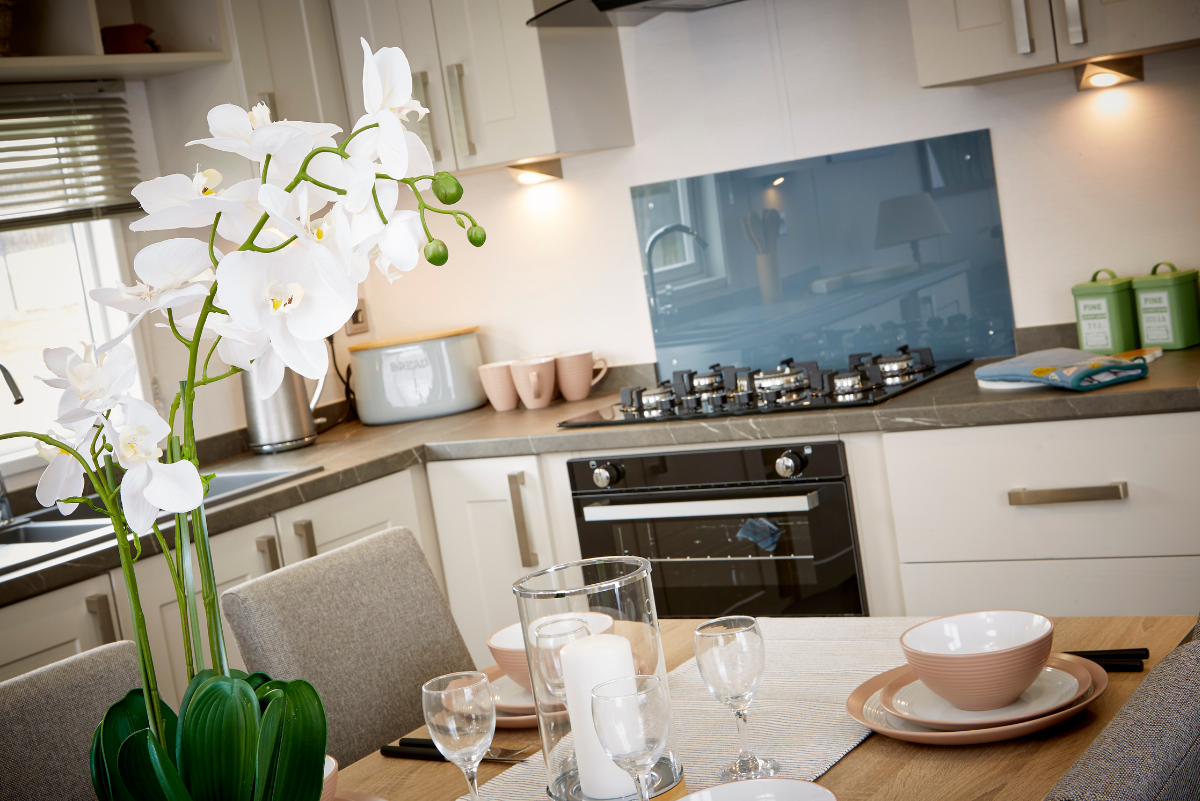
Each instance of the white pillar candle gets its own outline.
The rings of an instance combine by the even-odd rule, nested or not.
[[[567,705],[581,785],[584,794],[591,799],[612,799],[636,794],[636,788],[631,777],[611,760],[601,745],[593,725],[591,701],[591,689],[606,681],[636,676],[631,644],[625,637],[609,634],[596,634],[567,644],[561,651]]]

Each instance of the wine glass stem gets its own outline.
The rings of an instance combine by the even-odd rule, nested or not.
[[[477,782],[477,765],[467,765],[462,768],[468,785],[471,801],[480,801]]]
[[[753,758],[753,754],[750,745],[748,733],[748,724],[745,709],[734,711],[741,747],[741,753],[738,759],[745,760]]]
[[[640,801],[650,801],[650,795],[652,783],[652,771],[649,770],[644,773],[636,775],[634,777],[637,788]]]

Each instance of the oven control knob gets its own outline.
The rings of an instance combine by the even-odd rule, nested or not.
[[[608,463],[596,468],[593,473],[593,481],[596,486],[600,488],[606,488],[620,481],[623,476],[623,470],[619,465],[612,463]]]
[[[793,477],[802,473],[807,464],[807,459],[803,456],[792,451],[786,451],[775,461],[775,471],[780,477],[787,478]]]

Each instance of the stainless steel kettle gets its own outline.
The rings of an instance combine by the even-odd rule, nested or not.
[[[303,377],[286,367],[279,390],[266,399],[260,399],[254,387],[253,377],[247,371],[241,374],[250,446],[255,453],[273,453],[300,448],[315,443],[317,436],[316,424],[313,414],[325,381],[323,376],[319,381],[310,401],[307,397],[307,391]]]

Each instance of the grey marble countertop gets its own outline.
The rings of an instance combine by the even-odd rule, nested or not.
[[[1200,347],[1184,351],[1169,352],[1152,364],[1148,378],[1090,392],[1071,392],[1049,387],[1019,390],[983,390],[977,385],[972,364],[876,406],[728,418],[569,429],[557,428],[559,422],[616,403],[617,394],[599,395],[577,403],[558,402],[545,409],[495,413],[490,406],[449,417],[378,427],[353,423],[340,425],[321,435],[314,447],[268,456],[244,455],[212,466],[216,471],[322,467],[323,471],[208,510],[210,533],[216,535],[267,517],[275,513],[429,461],[495,457],[557,452],[705,443],[732,443],[765,439],[880,431],[906,431],[953,427],[1012,424],[1142,414],[1200,411]],[[112,542],[49,558],[43,563],[0,577],[0,607],[78,581],[120,565]],[[142,541],[147,556],[161,550],[151,536]]]

